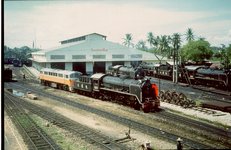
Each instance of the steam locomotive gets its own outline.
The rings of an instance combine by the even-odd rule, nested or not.
[[[209,64],[206,64],[202,65],[193,65],[181,66],[178,68],[179,74],[179,81],[182,82],[186,82],[186,76],[188,77],[192,85],[193,84],[198,85],[202,85],[214,87],[224,90],[231,91],[231,70],[227,70],[213,69],[209,67]],[[165,79],[172,80],[173,76],[173,64],[169,63],[159,65],[161,64],[142,63],[140,66],[143,70],[145,75]]]
[[[145,112],[155,111],[159,108],[160,104],[158,97],[158,88],[155,83],[151,83],[149,79],[145,78],[138,78],[135,74],[133,79],[124,75],[118,76],[108,75],[110,74],[97,73],[90,76],[83,75],[79,72],[75,71],[60,70],[47,68],[45,68],[40,71],[40,80],[42,84],[62,89],[67,90],[100,99],[109,101],[113,101],[117,103],[129,106],[135,109],[141,109]]]

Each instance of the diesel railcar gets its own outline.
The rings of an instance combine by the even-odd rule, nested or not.
[[[77,71],[71,71],[55,69],[48,68],[44,68],[42,69],[41,69],[39,77],[40,79],[41,84],[46,85],[57,88],[70,91],[73,91],[74,84],[75,80],[79,80],[80,75],[82,75],[83,74]]]

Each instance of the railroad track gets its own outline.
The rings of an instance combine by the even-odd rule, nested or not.
[[[166,139],[174,143],[179,136],[167,132],[160,129],[149,126],[136,121],[131,120],[126,118],[121,117],[98,109],[87,106],[77,102],[72,101],[63,97],[59,97],[54,95],[52,95],[44,91],[41,92],[40,90],[28,88],[33,92],[45,97],[49,97],[50,99],[55,100],[80,109],[96,114],[103,117],[117,122],[126,126],[128,126],[134,129],[142,132],[149,135],[154,136],[152,135],[158,136],[164,139]],[[202,143],[183,137],[180,137],[183,139],[185,147],[189,148],[198,149],[213,148]]]
[[[217,139],[216,140],[228,146],[229,147],[231,147],[231,129],[227,130],[222,129],[215,126],[211,125],[201,122],[196,121],[196,120],[185,118],[186,117],[177,116],[174,114],[169,113],[165,111],[161,111],[163,112],[156,113],[155,116],[158,116],[164,119],[171,120],[175,120],[175,122],[181,122],[190,127],[191,127],[202,130],[203,131],[211,133],[213,135],[217,135],[220,137]]]
[[[50,122],[55,125],[76,135],[92,145],[96,145],[95,146],[100,149],[111,150],[120,150],[122,149],[125,150],[130,148],[118,143],[117,144],[115,140],[107,136],[103,135],[95,130],[89,128],[73,121],[63,116],[56,113],[50,111],[41,107],[37,106],[22,99],[15,99],[14,101],[17,105],[21,105],[28,110],[33,113]]]
[[[61,149],[45,132],[39,127],[36,124],[28,115],[22,107],[16,103],[15,102],[16,98],[6,92],[4,92],[4,109],[7,113],[13,120],[13,124],[14,123],[21,134],[24,140],[28,147],[28,149],[40,149],[61,150]]]

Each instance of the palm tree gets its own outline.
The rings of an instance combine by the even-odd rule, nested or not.
[[[149,42],[150,46],[151,49],[152,47],[153,46],[155,42],[155,38],[152,32],[149,32],[147,36],[147,41]]]
[[[186,34],[186,40],[189,42],[194,40],[194,34],[191,28],[188,28]]]
[[[158,35],[155,39],[154,37],[154,41],[153,45],[157,48],[160,42],[160,37]]]
[[[164,35],[160,37],[158,41],[159,41],[158,44],[159,44],[159,48],[158,48],[161,54],[165,54],[168,53],[168,52],[170,48],[169,44],[170,40],[169,42],[168,37],[167,35]]]
[[[136,46],[137,49],[143,50],[147,50],[147,48],[145,44],[146,44],[145,41],[142,40],[138,41],[138,42]]]
[[[133,40],[132,37],[133,36],[129,33],[127,34],[125,34],[125,38],[123,38],[124,40],[123,44],[128,47],[130,47],[132,45],[131,41]]]
[[[178,53],[180,46],[181,42],[181,38],[179,33],[175,33],[172,35],[172,39],[173,51],[174,51],[173,56],[173,71],[174,69],[173,76],[173,82],[177,83],[178,81]]]
[[[172,35],[172,39],[173,49],[178,50],[179,50],[181,42],[181,38],[179,33],[175,33]]]

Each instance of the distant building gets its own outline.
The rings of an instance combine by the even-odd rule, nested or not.
[[[42,68],[53,68],[79,71],[83,73],[90,74],[98,72],[106,72],[109,66],[113,65],[117,65],[136,66],[143,61],[159,61],[153,54],[146,52],[134,49],[135,48],[129,48],[120,44],[111,42],[106,40],[106,36],[96,33],[86,35],[61,41],[61,46],[57,47],[58,48],[53,48],[32,53],[32,64],[35,68],[39,70]]]

